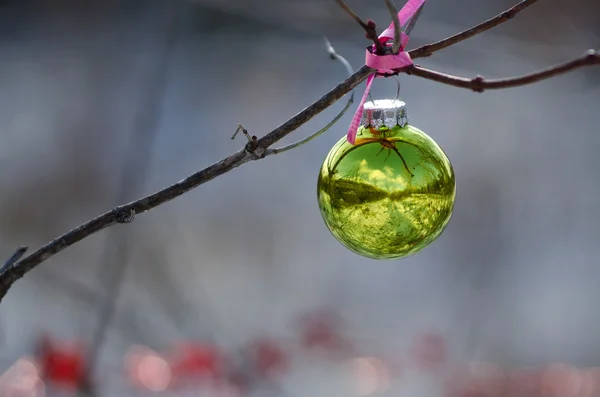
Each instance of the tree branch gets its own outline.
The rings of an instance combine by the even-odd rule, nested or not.
[[[369,28],[367,24],[346,4],[344,0],[335,0],[338,5],[353,19],[367,32]]]
[[[373,71],[370,67],[364,66],[350,76],[343,82],[339,84],[328,93],[296,115],[257,141],[257,148],[254,153],[255,156],[264,157],[266,149],[293,131],[297,129],[305,123],[324,110],[348,93],[367,78]]]
[[[118,223],[128,223],[133,221],[135,215],[146,212],[183,194],[252,160],[257,160],[278,152],[268,148],[313,118],[352,90],[376,71],[364,65],[357,71],[318,100],[261,138],[251,137],[245,148],[214,164],[172,185],[141,199],[119,206],[81,225],[48,243],[19,261],[25,249],[18,250],[6,263],[0,271],[0,302],[14,282],[44,261],[68,247],[95,233]],[[478,91],[512,87],[531,83],[563,73],[582,66],[600,63],[599,54],[590,50],[585,56],[529,75],[513,78],[486,81],[482,78],[468,79],[453,76],[415,66],[398,71],[398,73],[407,73],[439,82]],[[409,52],[412,58],[423,57],[480,33],[506,21],[537,0],[525,0],[509,10],[475,27],[441,41],[418,48]],[[339,4],[343,4],[343,0],[336,0]],[[372,24],[374,31],[374,23],[370,21],[366,25]]]
[[[335,0],[338,5],[353,19],[365,30],[365,37],[373,42],[376,49],[376,54],[382,55],[386,52],[382,44],[379,40],[376,29],[376,25],[374,21],[370,20],[365,22],[346,4],[344,0]]]
[[[386,6],[392,18],[393,23],[394,27],[394,39],[392,49],[392,54],[398,54],[400,48],[401,42],[400,35],[402,27],[401,27],[398,15],[398,11],[391,0],[384,0]]]
[[[48,243],[13,265],[0,272],[0,301],[5,296],[11,285],[36,266],[68,247],[95,233],[118,223],[130,223],[136,214],[141,214],[169,201],[193,189],[250,161],[266,157],[267,153],[267,148],[297,129],[348,93],[355,87],[367,78],[373,71],[364,65],[363,67],[318,100],[284,123],[267,134],[256,142],[255,148],[245,148],[214,164],[166,188],[141,199],[117,207],[83,224]]]
[[[501,79],[485,80],[481,75],[471,79],[459,77],[423,68],[416,65],[403,69],[405,73],[452,86],[469,89],[475,92],[482,92],[486,90],[508,88],[527,85],[565,73],[577,68],[600,64],[600,53],[593,50],[589,50],[582,56],[576,59],[553,66],[537,72],[521,76]]]
[[[435,52],[443,49],[462,41],[484,32],[511,19],[520,12],[533,4],[539,0],[524,0],[513,7],[484,22],[469,29],[447,38],[434,43],[427,44],[410,51],[409,53],[412,59],[431,56]]]
[[[323,128],[300,141],[288,145],[280,148],[269,149],[266,155],[275,154],[279,154],[296,148],[311,141],[331,128],[346,112],[352,104],[354,100],[354,92],[352,89],[350,97],[343,109],[339,112],[337,116],[333,119]],[[343,57],[337,53],[327,38],[325,38],[326,49],[332,59],[341,62],[346,69],[349,75],[352,76],[353,70],[349,62]]]
[[[27,251],[28,247],[24,246],[22,246],[18,248],[17,249],[13,254],[4,264],[0,269],[0,273],[3,272],[14,265],[25,253]]]

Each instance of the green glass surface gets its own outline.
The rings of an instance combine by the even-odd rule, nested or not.
[[[365,257],[376,259],[396,259],[411,255],[423,249],[440,235],[450,220],[454,205],[456,190],[454,173],[450,161],[437,143],[422,131],[410,125],[402,127],[376,129],[360,127],[354,145],[349,144],[344,136],[331,150],[321,168],[318,180],[318,201],[322,216],[333,236],[349,249]]]

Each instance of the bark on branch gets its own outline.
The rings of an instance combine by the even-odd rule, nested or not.
[[[471,79],[454,76],[423,68],[419,66],[415,65],[405,69],[404,73],[421,77],[430,80],[457,87],[469,89],[475,92],[482,92],[486,90],[508,88],[527,85],[562,74],[566,73],[577,68],[600,64],[600,53],[594,50],[588,50],[583,56],[533,73],[521,76],[499,79],[487,80],[482,76],[477,76]]]
[[[513,18],[520,12],[537,2],[539,0],[524,0],[511,8],[501,13],[490,19],[471,28],[444,39],[437,42],[424,45],[413,50],[410,53],[412,59],[427,57],[438,51],[480,34]]]

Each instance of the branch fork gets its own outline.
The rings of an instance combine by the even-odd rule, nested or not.
[[[353,89],[376,71],[366,66],[362,67],[354,72],[345,59],[336,53],[328,43],[328,52],[331,57],[343,63],[351,75],[327,93],[293,117],[262,137],[251,136],[243,126],[239,126],[232,139],[241,131],[248,141],[244,148],[217,162],[159,191],[137,200],[117,207],[92,219],[60,236],[23,258],[27,247],[19,247],[4,264],[0,270],[0,301],[17,280],[36,267],[59,252],[95,233],[118,223],[131,223],[135,215],[144,213],[248,162],[296,148],[312,140],[327,130],[340,119],[353,102]],[[415,65],[399,70],[393,74],[403,73],[478,92],[490,89],[498,89],[525,85],[562,74],[584,66],[600,64],[600,53],[590,49],[586,54],[573,60],[524,76],[493,80],[487,80],[480,76],[470,79],[454,76],[431,70]],[[522,0],[517,5],[482,23],[448,38],[416,48],[408,52],[412,59],[429,56],[438,51],[488,30],[515,17],[519,13],[533,4],[538,0]],[[277,142],[294,131],[349,93],[352,93],[346,105],[329,124],[317,132],[298,142],[279,148],[270,148]],[[371,21],[363,22],[346,4],[343,0],[335,0],[365,31],[366,37],[373,41],[376,50],[384,54],[385,49],[378,39],[375,22]],[[396,36],[391,51],[399,49],[399,39],[400,31],[399,22],[394,20]],[[384,0],[393,19],[396,10],[390,0]],[[409,32],[414,24],[415,16],[406,26],[405,32]]]

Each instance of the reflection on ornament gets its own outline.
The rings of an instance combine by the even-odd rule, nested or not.
[[[407,124],[404,101],[373,101],[371,106],[365,105],[362,124],[357,133],[355,145],[348,143],[345,136],[330,151],[321,168],[318,180],[318,200],[322,216],[331,233],[347,248],[365,257],[376,259],[395,259],[414,254],[428,245],[440,235],[451,218],[455,197],[455,178],[451,164],[444,152],[430,137],[420,130]]]

